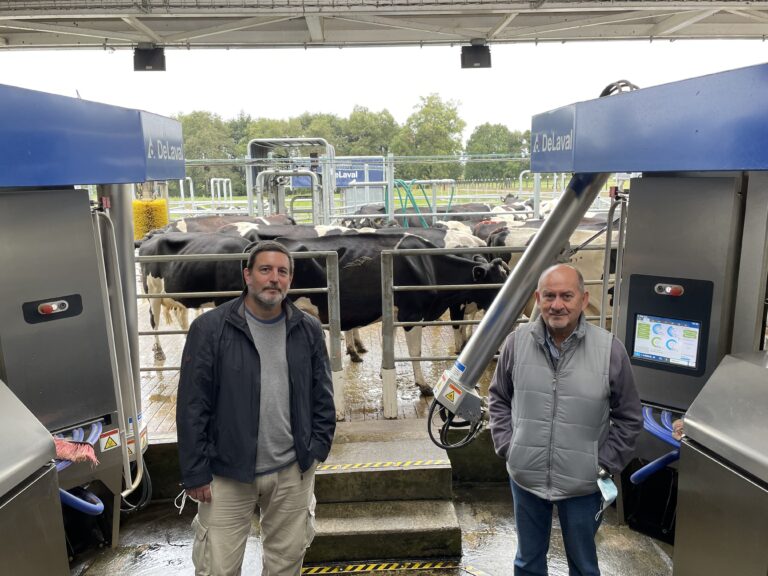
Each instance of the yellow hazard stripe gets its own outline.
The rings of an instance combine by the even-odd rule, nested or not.
[[[335,464],[321,464],[317,466],[317,471],[342,470],[375,469],[390,468],[401,468],[438,465],[449,465],[451,460],[443,459],[433,459],[429,460],[388,461],[382,462],[353,463]]]
[[[451,569],[462,568],[456,561],[412,561],[410,562],[387,562],[375,563],[343,564],[319,566],[303,566],[301,572],[305,575],[336,574],[365,574],[375,572],[384,572],[412,570]],[[478,572],[476,573],[470,573],[476,576],[488,576],[482,573]]]

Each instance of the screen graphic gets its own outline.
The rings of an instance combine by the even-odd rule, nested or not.
[[[697,355],[701,326],[699,322],[686,321],[639,314],[636,317],[634,348],[632,352],[632,356],[639,359],[697,369]]]

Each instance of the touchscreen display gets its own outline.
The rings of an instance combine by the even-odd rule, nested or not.
[[[675,365],[693,369],[697,369],[697,355],[701,326],[699,322],[686,321],[640,314],[636,314],[634,347],[632,351],[632,357],[649,361]]]

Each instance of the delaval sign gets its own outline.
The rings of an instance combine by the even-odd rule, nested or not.
[[[147,180],[167,180],[184,178],[185,170],[181,125],[178,121],[161,116],[141,111],[141,122],[143,131],[145,152]]]
[[[347,187],[356,182],[380,182],[384,180],[384,162],[382,157],[335,157],[336,175],[336,187]],[[309,177],[303,176],[292,177],[292,186],[295,188],[306,188],[310,187],[310,181]],[[323,163],[318,164],[318,174],[322,174]],[[308,161],[305,169],[309,169]]]
[[[531,171],[535,173],[573,172],[574,161],[575,105],[571,105],[537,115],[533,117],[531,133]]]

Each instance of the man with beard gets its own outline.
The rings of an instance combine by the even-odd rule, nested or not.
[[[506,339],[489,390],[490,429],[496,453],[506,459],[513,496],[518,545],[514,566],[514,576],[546,576],[553,507],[557,505],[570,576],[599,576],[595,537],[602,517],[601,513],[617,496],[612,477],[621,472],[633,455],[636,438],[642,428],[641,403],[634,383],[629,359],[623,344],[610,333],[586,322],[584,315],[589,299],[581,273],[571,266],[562,264],[549,267],[540,277],[535,295],[541,318],[521,326]]]
[[[227,576],[240,574],[254,509],[259,507],[264,576],[299,576],[305,552],[314,535],[314,474],[317,463],[327,459],[335,428],[335,413],[328,356],[320,323],[294,306],[286,297],[293,275],[293,259],[285,247],[275,242],[263,241],[251,250],[243,275],[246,287],[241,296],[197,318],[190,328],[183,354],[177,404],[178,447],[182,481],[187,496],[199,502],[194,528],[193,561],[197,575]]]

